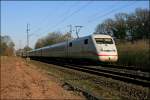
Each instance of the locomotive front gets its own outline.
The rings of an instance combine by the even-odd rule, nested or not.
[[[116,62],[118,59],[118,55],[114,40],[113,40],[111,36],[105,35],[102,36],[93,38],[95,39],[95,42],[98,55],[97,53],[97,55],[99,60],[103,62]]]

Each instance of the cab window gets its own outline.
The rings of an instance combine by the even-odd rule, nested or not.
[[[72,42],[70,42],[69,45],[69,47],[72,47]]]
[[[85,45],[88,44],[88,39],[85,39],[84,42]]]
[[[95,38],[97,44],[113,44],[113,42],[111,38]]]

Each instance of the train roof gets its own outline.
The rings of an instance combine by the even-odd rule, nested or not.
[[[77,40],[78,39],[83,39],[88,37],[99,38],[111,38],[111,36],[110,35],[100,34],[90,34],[92,35],[84,36],[79,38],[71,39],[73,40],[68,40],[68,42],[72,42]],[[50,45],[40,48],[29,51],[28,52],[38,51],[39,50],[48,48],[52,47],[50,48],[62,45],[66,43],[66,41],[58,43],[51,45]]]
[[[93,36],[95,38],[111,38],[111,36],[110,35],[100,34],[93,34],[90,36]]]

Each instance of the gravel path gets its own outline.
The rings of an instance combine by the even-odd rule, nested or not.
[[[1,57],[1,87],[0,91],[1,95],[1,99],[60,99],[58,100],[67,99],[84,99],[84,97],[76,95],[76,94],[71,91],[64,90],[61,86],[60,83],[55,80],[54,77],[48,75],[44,73],[45,72],[41,70],[36,68],[36,66],[29,64],[31,65],[27,65],[27,63],[23,60],[19,58],[15,57]]]

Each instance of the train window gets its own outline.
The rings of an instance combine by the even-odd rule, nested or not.
[[[88,39],[85,39],[84,42],[84,44],[88,44]]]
[[[97,44],[113,44],[113,42],[111,38],[95,38]]]
[[[69,47],[72,47],[72,42],[70,42],[69,45]]]

